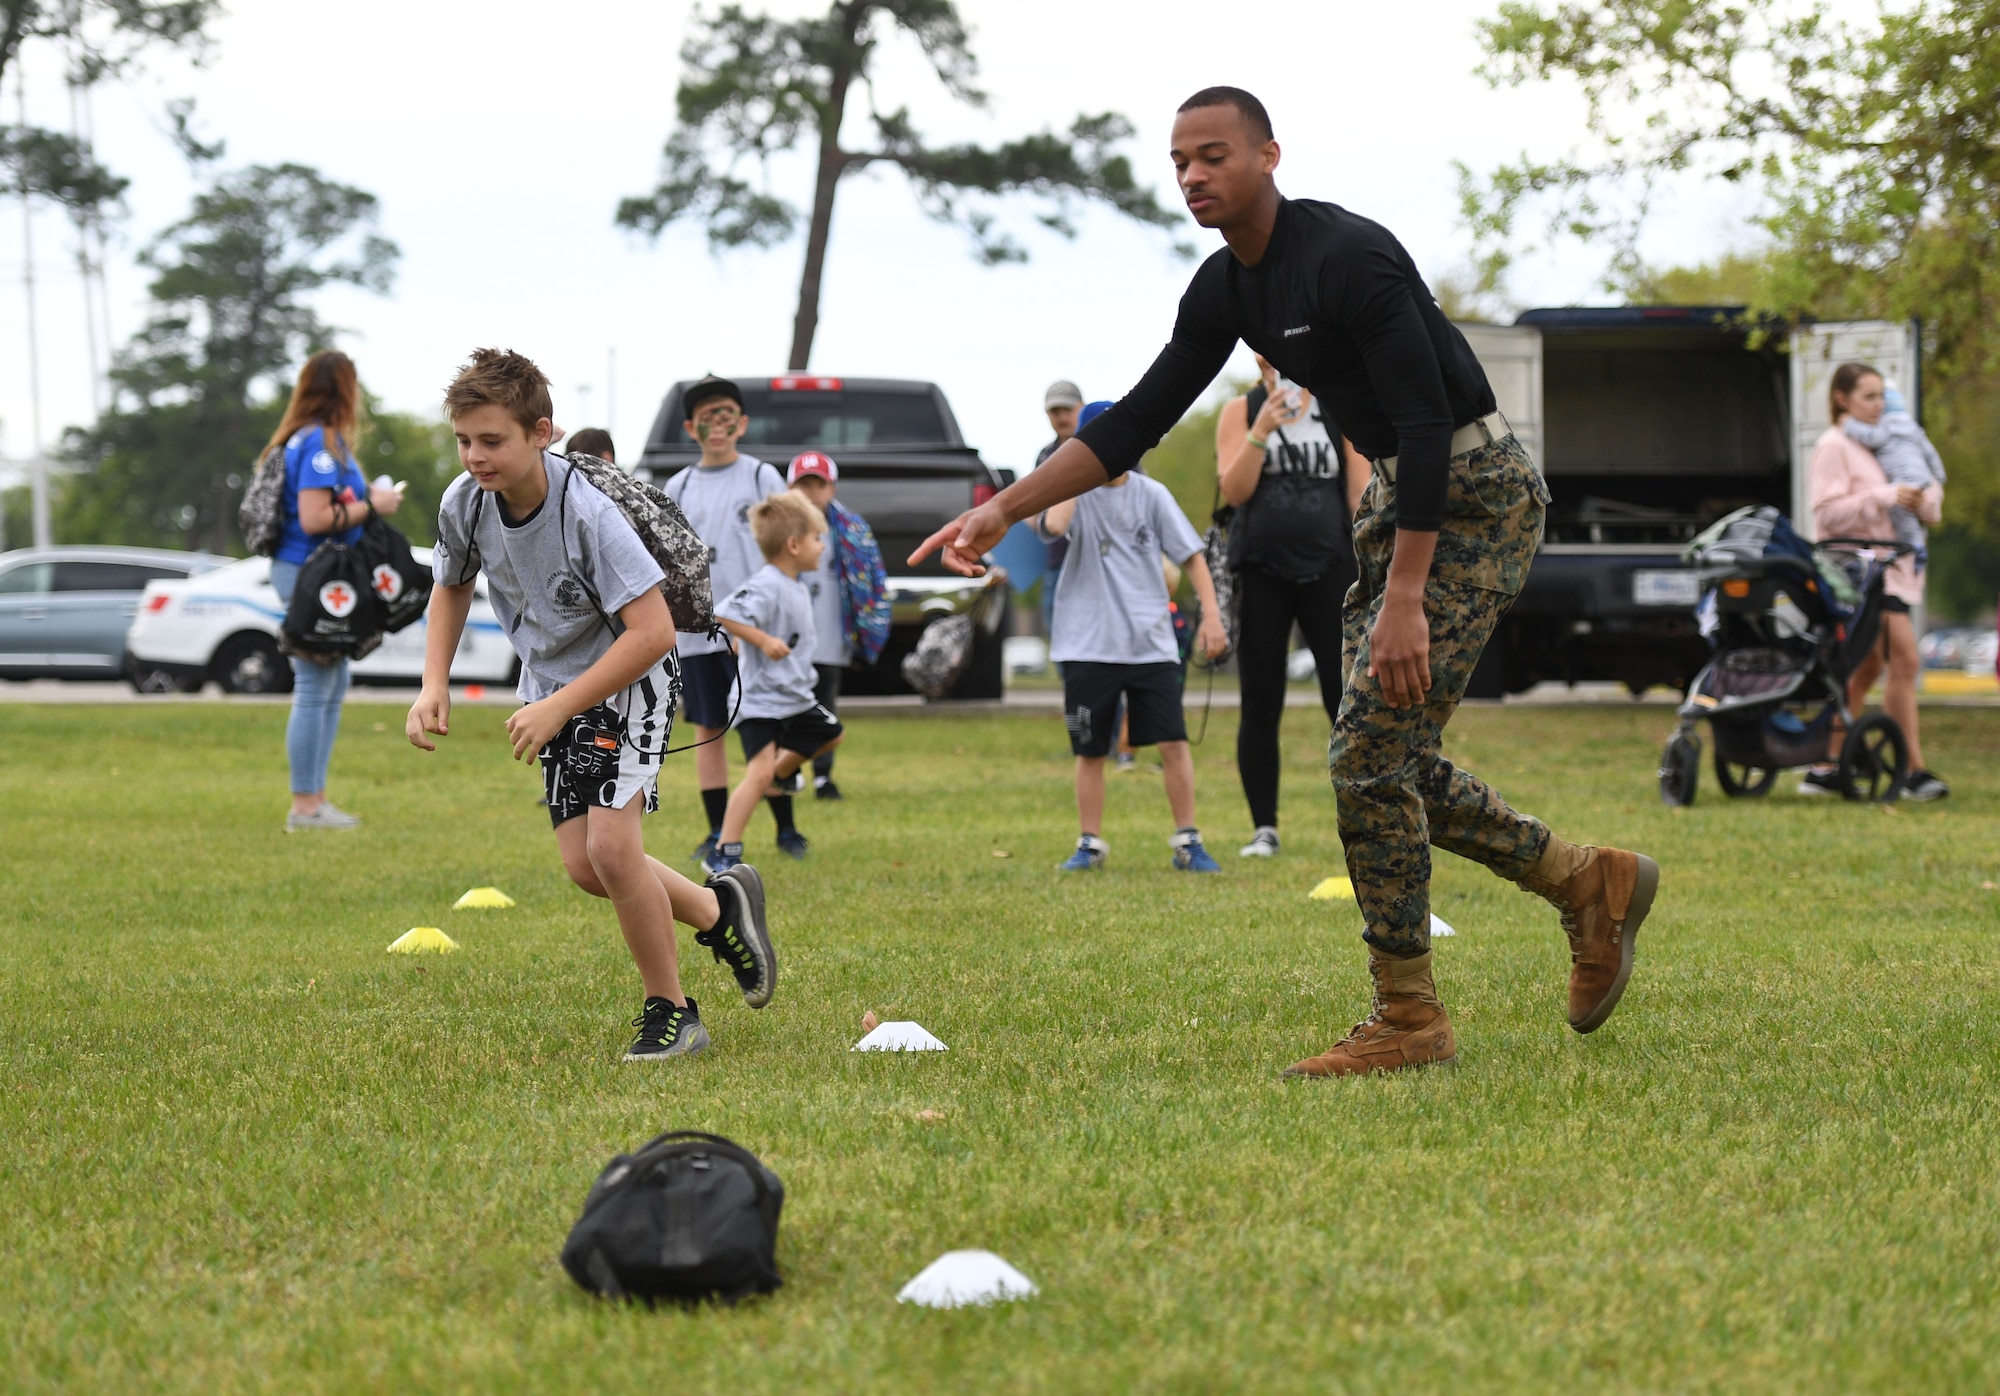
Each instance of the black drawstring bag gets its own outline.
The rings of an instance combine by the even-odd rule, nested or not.
[[[785,1193],[778,1177],[750,1152],[719,1135],[670,1130],[631,1155],[617,1155],[599,1175],[561,1252],[561,1263],[581,1287],[606,1298],[689,1301],[716,1298],[732,1304],[748,1296],[773,1291],[781,1285],[775,1262],[777,1227]]]
[[[374,590],[369,568],[359,551],[330,539],[320,544],[300,568],[280,636],[280,649],[288,654],[325,664],[341,659],[361,659],[379,646],[383,637],[381,607]]]
[[[432,571],[416,562],[408,538],[379,516],[371,516],[355,548],[369,572],[370,584],[382,613],[381,630],[393,635],[421,618],[427,609],[433,585]]]

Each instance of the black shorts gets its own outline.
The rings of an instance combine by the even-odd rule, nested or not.
[[[782,749],[791,751],[809,759],[843,733],[842,725],[836,716],[824,706],[816,704],[806,710],[781,719],[763,718],[745,718],[738,720],[737,729],[744,759],[748,761],[774,742]]]
[[[736,657],[728,651],[682,657],[680,661],[685,711],[689,721],[698,726],[713,729],[723,729],[729,725],[735,702],[735,692],[738,679]]]
[[[1908,615],[1912,614],[1912,609],[1909,603],[1898,597],[1884,593],[1881,599],[1881,607],[1884,614],[1897,614]]]
[[[539,753],[546,802],[553,827],[584,815],[589,808],[623,808],[633,797],[643,794],[647,814],[657,810],[657,778],[669,741],[681,683],[675,656],[671,654],[626,690],[572,718]]]
[[[1187,739],[1179,664],[1170,661],[1145,664],[1121,664],[1071,660],[1063,665],[1065,723],[1069,731],[1073,754],[1085,757],[1106,757],[1117,738],[1116,708],[1122,692],[1129,714],[1129,739],[1134,748]]]

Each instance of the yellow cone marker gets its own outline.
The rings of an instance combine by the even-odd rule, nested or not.
[[[468,891],[453,904],[453,909],[502,909],[515,907],[515,901],[495,887],[476,887]]]
[[[461,947],[439,928],[431,927],[417,927],[410,930],[387,946],[388,953],[411,954],[428,952],[445,953],[455,952]]]
[[[1309,895],[1313,900],[1355,900],[1355,894],[1351,880],[1344,876],[1332,876],[1323,880],[1313,888]]]

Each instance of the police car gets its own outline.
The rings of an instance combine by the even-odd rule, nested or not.
[[[125,673],[140,693],[196,692],[211,678],[230,693],[283,693],[293,686],[290,665],[276,645],[285,612],[269,581],[270,559],[252,556],[188,580],[149,581],[126,639]],[[517,670],[517,658],[492,611],[481,575],[452,670],[453,682],[510,683]],[[351,667],[355,681],[410,682],[422,677],[427,621],[423,619],[386,638],[374,652]],[[412,550],[418,565],[430,567],[430,550]]]

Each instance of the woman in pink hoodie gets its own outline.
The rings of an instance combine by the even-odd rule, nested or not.
[[[1927,526],[1941,518],[1942,488],[1891,484],[1873,453],[1842,431],[1840,423],[1850,415],[1867,424],[1879,421],[1884,410],[1884,377],[1871,366],[1849,362],[1837,367],[1830,383],[1830,426],[1816,443],[1809,461],[1809,487],[1814,526],[1817,536],[1895,540],[1891,507],[1906,508]],[[1905,732],[1911,769],[1903,789],[1903,797],[1928,801],[1949,794],[1947,785],[1924,765],[1919,735],[1916,690],[1919,662],[1911,610],[1923,602],[1924,576],[1913,557],[1897,559],[1885,579],[1881,647],[1858,666],[1847,687],[1849,708],[1858,714],[1875,680],[1887,666],[1884,707]],[[1839,788],[1830,766],[1811,770],[1799,786],[1801,794],[1832,793]]]

